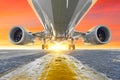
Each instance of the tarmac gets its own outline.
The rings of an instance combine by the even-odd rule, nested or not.
[[[103,74],[93,69],[88,67],[89,66],[84,66],[80,61],[73,57],[69,55],[65,54],[58,53],[56,54],[48,54],[35,60],[36,61],[33,61],[22,67],[18,68],[7,74],[1,77],[0,80],[112,80],[108,78]]]

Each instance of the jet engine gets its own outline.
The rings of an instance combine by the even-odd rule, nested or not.
[[[109,42],[111,37],[111,33],[109,29],[105,26],[101,26],[103,25],[99,26],[98,26],[91,29],[83,36],[83,40],[86,44],[87,43],[94,45],[104,44]]]
[[[34,35],[33,37],[32,33],[26,31],[23,27],[17,26],[15,27],[13,27],[10,31],[9,36],[9,40],[14,44],[19,45],[26,44],[32,42],[34,42]]]

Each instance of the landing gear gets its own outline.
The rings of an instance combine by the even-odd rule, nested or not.
[[[48,49],[48,44],[46,44],[46,39],[43,39],[42,49],[45,50],[43,49]]]
[[[75,48],[74,39],[72,37],[71,42],[71,44],[69,46],[69,50],[75,50]]]
[[[43,49],[48,49],[48,45],[46,44],[42,44],[42,49],[45,50]]]
[[[73,44],[71,45],[69,45],[69,50],[75,50],[75,45]]]

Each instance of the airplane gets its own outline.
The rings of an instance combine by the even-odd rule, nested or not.
[[[16,26],[11,29],[9,35],[9,39],[11,42],[12,43],[16,45],[22,45],[33,42],[34,44],[34,40],[37,36],[42,42],[42,49],[48,49],[49,47],[49,45],[47,44],[49,41],[53,41],[57,42],[61,41],[70,40],[70,44],[68,45],[68,49],[74,50],[75,49],[75,45],[74,41],[82,37],[83,42],[93,45],[96,45],[105,44],[109,42],[111,38],[111,34],[110,30],[107,26],[103,25],[99,25],[95,27],[94,27],[87,32],[85,32],[85,33],[74,30],[76,26],[82,19],[87,13],[90,9],[97,1],[98,0],[27,0],[30,5],[34,11],[43,27],[44,27],[44,30],[39,32],[34,33],[30,32],[28,32],[23,28],[25,27],[20,26]]]

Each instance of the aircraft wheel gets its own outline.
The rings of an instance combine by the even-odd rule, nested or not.
[[[42,47],[43,51],[45,49],[45,45],[43,43]]]
[[[43,44],[42,45],[42,49],[45,50],[43,49],[48,49],[48,45],[46,44],[47,45]]]
[[[75,45],[72,45],[72,49],[75,50]]]
[[[69,45],[69,50],[75,50],[75,45],[73,44],[71,45]]]

